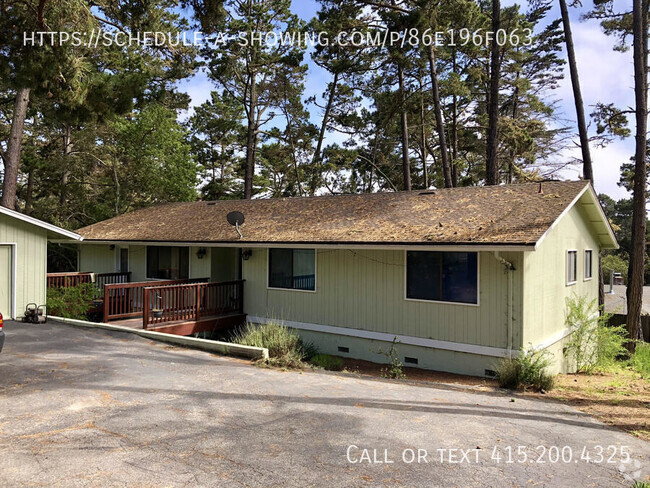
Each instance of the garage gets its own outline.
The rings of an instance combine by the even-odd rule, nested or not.
[[[82,238],[75,233],[23,214],[0,206],[0,311],[5,319],[19,317],[28,303],[44,304],[46,300],[47,247],[48,240],[67,241],[78,241]]]

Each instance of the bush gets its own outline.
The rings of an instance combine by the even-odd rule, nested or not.
[[[88,312],[92,307],[92,301],[98,294],[98,289],[93,283],[83,283],[74,287],[62,288],[49,288],[47,291],[47,313],[53,315],[68,318],[85,320]]]
[[[607,325],[612,314],[600,313],[595,300],[589,302],[586,297],[582,296],[567,299],[567,312],[566,325],[572,332],[569,340],[564,349],[564,355],[574,361],[578,372],[590,373],[594,371],[605,371],[613,365],[618,357],[626,353],[625,347],[627,332],[625,326],[613,326]]]
[[[635,354],[631,357],[630,364],[632,368],[646,378],[650,377],[650,344],[646,343],[639,342],[636,347]]]
[[[377,349],[377,353],[386,356],[389,361],[389,365],[381,370],[382,377],[393,379],[401,379],[406,378],[406,374],[403,371],[403,364],[399,358],[397,347],[396,346],[401,342],[396,335],[391,343],[391,347],[386,351],[381,348]]]
[[[300,369],[304,367],[304,361],[309,359],[317,353],[316,348],[311,344],[305,344],[297,334],[279,321],[274,320],[266,324],[258,325],[248,323],[234,333],[231,340],[235,343],[250,346],[267,348],[269,352],[269,359],[265,362],[270,365],[285,368],[295,368]]]
[[[554,376],[545,370],[551,365],[551,354],[545,350],[537,351],[532,348],[526,351],[522,351],[521,355],[510,358],[505,358],[496,365],[497,378],[501,387],[510,389],[531,388],[538,391],[547,391],[553,388],[554,384]]]
[[[617,255],[611,254],[603,256],[602,260],[603,274],[603,279],[605,284],[609,284],[610,278],[610,270],[620,273],[624,279],[624,283],[627,283],[628,261]]]
[[[342,371],[344,367],[344,361],[340,358],[325,354],[317,354],[311,358],[311,363],[315,366],[330,371]]]

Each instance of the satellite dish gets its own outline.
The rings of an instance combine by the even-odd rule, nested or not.
[[[243,224],[245,220],[244,214],[238,211],[233,211],[227,214],[227,220],[229,224],[235,226],[236,230],[239,235],[240,239],[244,237],[239,229],[239,226]]]
[[[228,221],[230,225],[237,226],[241,225],[245,222],[244,214],[238,211],[233,211],[227,214],[227,221]]]

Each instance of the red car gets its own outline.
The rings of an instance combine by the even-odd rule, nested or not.
[[[2,350],[4,342],[5,336],[5,334],[3,330],[3,317],[1,313],[0,314],[0,351]]]

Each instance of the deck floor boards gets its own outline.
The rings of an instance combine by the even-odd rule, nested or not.
[[[231,314],[202,317],[200,321],[193,321],[181,320],[165,323],[154,327],[150,327],[146,330],[163,332],[181,335],[190,335],[197,332],[222,329],[238,325],[245,322],[246,314],[240,314],[235,313]],[[134,318],[110,321],[110,324],[122,326],[134,329],[143,329],[143,321],[142,317],[136,317]]]

